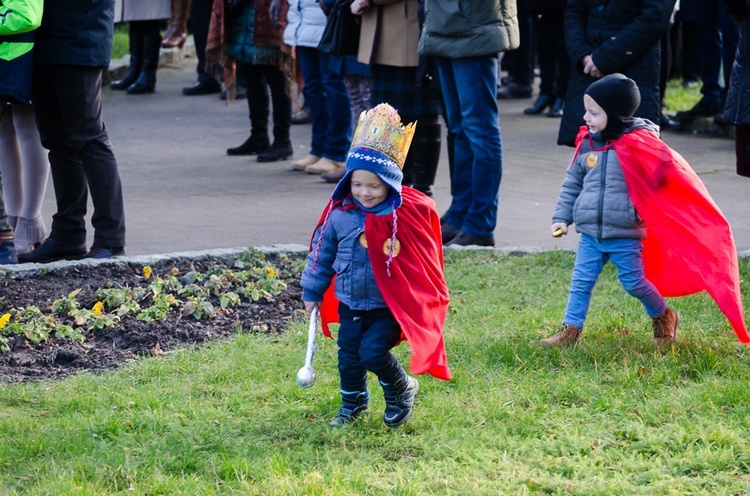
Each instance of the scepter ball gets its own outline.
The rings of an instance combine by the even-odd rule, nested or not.
[[[308,388],[312,386],[315,382],[316,376],[315,371],[311,368],[306,366],[298,370],[296,378],[298,386],[302,388]]]

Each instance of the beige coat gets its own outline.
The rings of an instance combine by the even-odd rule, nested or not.
[[[169,19],[171,15],[171,0],[115,0],[115,10],[114,23],[122,22],[152,20]]]
[[[418,0],[375,0],[375,5],[370,7],[363,16],[361,28],[358,61],[369,64],[378,64],[402,67],[416,67],[418,63],[417,49],[419,41]]]

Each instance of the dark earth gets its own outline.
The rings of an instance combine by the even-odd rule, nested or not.
[[[247,332],[281,333],[295,315],[302,312],[301,289],[291,267],[293,259],[299,261],[300,255],[280,261],[278,255],[270,254],[265,260],[274,266],[287,285],[287,289],[272,297],[265,296],[254,302],[242,297],[238,306],[219,311],[214,318],[196,319],[192,316],[183,316],[179,309],[171,310],[166,320],[147,322],[125,315],[115,327],[87,332],[83,343],[67,339],[54,338],[36,345],[21,336],[9,336],[10,352],[0,352],[0,380],[10,383],[64,378],[76,373],[89,371],[98,372],[114,369],[139,357],[158,355],[171,350],[198,345],[213,340],[229,338],[240,329]],[[98,288],[147,286],[142,264],[121,263],[102,265],[76,265],[29,277],[0,279],[0,315],[14,308],[26,308],[33,305],[43,310],[49,308],[53,301],[67,296],[76,289],[81,289],[76,298],[82,307],[90,308],[95,303],[94,294]],[[155,274],[166,274],[176,268],[183,274],[193,270],[204,272],[215,266],[231,267],[231,261],[219,258],[207,258],[199,261],[183,259],[149,264]],[[216,309],[221,308],[217,297],[211,296],[211,302]]]

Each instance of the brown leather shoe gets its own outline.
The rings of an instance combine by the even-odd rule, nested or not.
[[[320,175],[322,179],[329,183],[338,183],[346,174],[346,167],[342,167],[330,173],[324,173]]]
[[[548,347],[568,347],[576,343],[580,336],[581,328],[575,327],[569,324],[563,324],[560,332],[550,337],[540,341],[541,344]]]
[[[313,164],[307,166],[304,170],[309,174],[315,174],[332,173],[341,168],[344,168],[344,163],[335,161],[325,157],[323,157],[317,161]]]
[[[307,156],[301,159],[292,162],[292,167],[294,170],[303,171],[307,168],[306,167],[315,163],[321,159],[321,157],[312,154],[308,154]]]
[[[652,324],[654,336],[654,342],[658,344],[673,342],[676,337],[677,328],[679,324],[679,316],[671,309],[668,308],[661,316],[652,319]]]

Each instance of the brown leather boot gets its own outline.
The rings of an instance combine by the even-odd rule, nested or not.
[[[575,327],[569,324],[563,324],[560,332],[550,337],[540,341],[542,345],[550,347],[568,347],[576,343],[579,337],[582,328]]]
[[[188,15],[190,8],[190,0],[171,0],[171,6],[172,12],[168,27],[163,36],[162,42],[162,46],[167,48],[178,47],[182,48],[187,38],[187,25]]]
[[[669,308],[660,316],[652,319],[652,324],[654,336],[654,342],[658,344],[673,342],[676,337],[677,328],[679,324],[679,317],[674,311]]]

